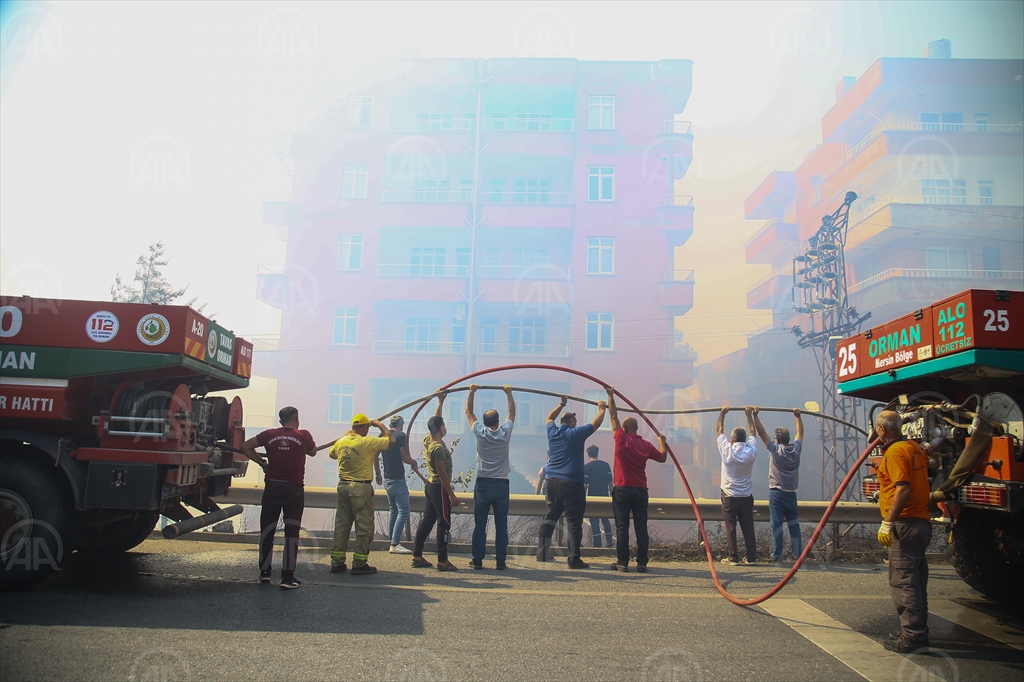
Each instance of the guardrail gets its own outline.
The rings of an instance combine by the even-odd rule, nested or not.
[[[696,519],[689,499],[661,498],[650,498],[648,513],[650,520],[673,520],[692,521]],[[829,520],[832,523],[880,523],[881,519],[878,505],[865,502],[839,502]],[[509,516],[544,516],[548,511],[544,496],[514,494],[510,497]],[[225,496],[212,499],[221,504],[260,505],[262,497],[263,487],[233,484]],[[305,508],[335,509],[338,505],[336,488],[314,487],[306,486],[305,491]],[[821,501],[799,501],[800,523],[819,523],[829,502]],[[587,497],[587,517],[608,518],[614,517],[610,497]],[[705,521],[722,521],[721,499],[697,498],[697,505]],[[461,506],[451,509],[454,514],[473,514],[473,496],[472,491],[456,492]],[[754,521],[768,522],[770,518],[768,500],[754,500]],[[410,491],[411,512],[422,512],[426,505],[423,491]],[[375,490],[375,511],[388,511],[390,507],[385,490]]]
[[[1017,280],[1024,281],[1024,271],[978,270],[944,269],[915,269],[891,268],[855,284],[849,287],[848,292],[852,294],[868,288],[888,279],[898,277],[952,279],[976,279]]]

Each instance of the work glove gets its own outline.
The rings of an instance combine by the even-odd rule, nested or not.
[[[893,522],[883,521],[880,526],[877,537],[880,544],[885,547],[891,547],[892,543],[892,534]]]

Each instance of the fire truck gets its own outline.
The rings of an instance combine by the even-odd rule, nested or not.
[[[968,290],[839,342],[836,346],[836,374],[841,395],[877,401],[871,409],[872,418],[884,406],[902,414],[904,437],[935,446],[929,460],[933,521],[949,527],[951,562],[960,577],[973,588],[990,597],[1020,601],[1024,595],[1024,429],[1024,293],[996,290]],[[877,449],[871,456],[862,482],[864,497],[877,501],[879,487],[876,472],[882,453]]]
[[[212,394],[247,387],[251,373],[252,345],[187,306],[3,297],[0,303],[0,585],[5,588],[27,585],[59,567],[73,551],[97,554],[127,551],[148,537],[162,515],[176,522],[163,532],[171,536],[197,529],[241,511],[241,507],[221,510],[210,498],[225,494],[233,478],[245,475],[248,460],[235,450],[245,441],[241,400]],[[202,513],[195,517],[185,506]]]

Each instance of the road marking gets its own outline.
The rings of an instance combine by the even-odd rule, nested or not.
[[[951,622],[1019,650],[1024,650],[1024,633],[1005,624],[1001,624],[994,618],[976,610],[961,605],[947,599],[930,599],[929,604],[929,612]]]
[[[902,675],[904,679],[930,679],[927,672],[912,663],[909,659],[888,650],[872,639],[855,631],[819,610],[799,599],[776,599],[760,604],[761,608],[781,621],[823,650],[869,681],[891,681]]]

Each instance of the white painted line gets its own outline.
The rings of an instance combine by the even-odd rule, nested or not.
[[[1024,650],[1024,632],[1000,623],[994,618],[976,610],[961,605],[947,599],[930,599],[929,604],[929,612],[951,622],[1019,650]]]
[[[866,679],[872,682],[889,682],[900,677],[907,680],[929,680],[928,672],[920,668],[902,655],[889,651],[872,639],[855,631],[801,600],[772,598],[759,605],[766,612],[776,617],[795,631]]]

